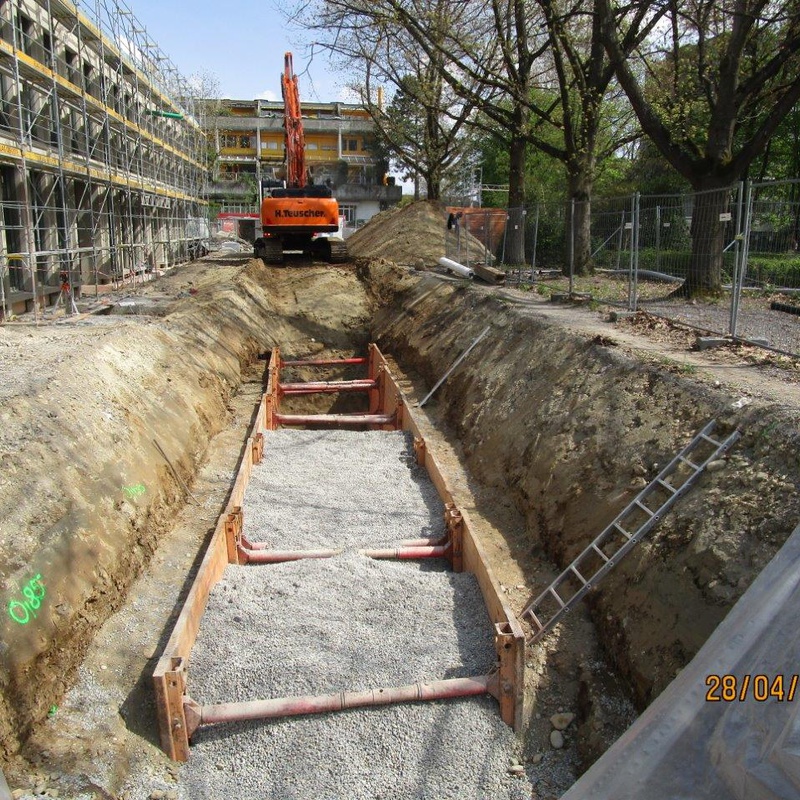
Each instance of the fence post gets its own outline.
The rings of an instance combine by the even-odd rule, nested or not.
[[[500,262],[504,269],[505,267],[505,251],[508,227],[511,215],[511,209],[507,206],[506,213],[506,218],[503,233],[503,238],[501,250],[501,255]],[[487,224],[489,223],[485,218],[484,227],[488,234]]]
[[[656,227],[655,232],[655,270],[656,272],[660,271],[660,240],[661,218],[661,214],[660,205],[657,204],[655,208],[655,223]]]
[[[736,337],[737,333],[739,306],[741,294],[747,270],[752,220],[752,209],[753,203],[752,182],[747,180],[744,219],[744,228],[740,259],[738,280],[735,289],[735,298],[732,304],[730,331],[732,337]]]
[[[617,247],[616,268],[618,270],[620,269],[621,259],[621,254],[624,242],[625,220],[625,211],[623,208],[621,215],[619,230],[618,243]]]
[[[534,226],[531,269],[531,280],[533,283],[534,277],[534,273],[536,262],[536,256],[538,237],[539,211],[539,205],[537,202],[536,208]]]
[[[638,269],[639,247],[639,224],[640,194],[635,192],[632,199],[631,226],[631,250],[629,268],[629,301],[628,305],[630,311],[636,311],[638,302]]]
[[[738,306],[737,290],[741,268],[743,212],[744,190],[744,185],[741,180],[737,185],[737,210],[736,227],[734,239],[734,267],[732,279],[730,307],[729,332],[730,336],[735,336],[735,331],[737,326]]]
[[[483,211],[483,262],[487,266],[489,266],[489,254],[492,249],[492,229],[489,223],[489,211]]]
[[[569,294],[572,295],[574,290],[574,231],[575,209],[575,200],[573,196],[571,200],[570,213],[569,236]]]

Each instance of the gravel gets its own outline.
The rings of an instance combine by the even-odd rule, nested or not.
[[[279,430],[265,431],[264,457],[260,465],[253,470],[243,503],[245,536],[252,542],[267,542],[275,549],[356,548],[396,545],[403,539],[437,538],[444,533],[443,506],[424,469],[416,464],[410,435],[402,432],[366,432]]]
[[[419,565],[371,560],[350,551],[335,558],[258,566],[229,566],[211,593],[189,665],[188,693],[201,704],[371,688],[488,673],[495,662],[492,628],[474,575],[453,574],[439,561]],[[180,769],[176,784],[164,784],[183,800],[228,797],[332,800],[433,798],[531,798],[531,784],[518,767],[519,741],[501,720],[495,699],[481,697],[353,710],[326,715],[234,723],[198,729],[193,739],[190,761]],[[371,545],[438,532],[442,509],[431,484],[414,463],[408,439],[404,434],[280,431],[268,435],[264,462],[255,472],[244,504],[245,530],[258,515],[264,531],[272,524],[282,546]],[[138,798],[137,787],[130,787],[127,797]]]

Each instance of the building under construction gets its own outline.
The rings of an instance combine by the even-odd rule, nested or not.
[[[0,304],[4,318],[30,308],[37,297],[42,305],[54,302],[62,290],[89,293],[103,285],[139,277],[189,257],[203,231],[204,138],[187,83],[121,0],[98,0],[87,5],[61,0],[15,0],[0,4]]]

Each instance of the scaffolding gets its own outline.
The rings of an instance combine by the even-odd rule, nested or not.
[[[14,0],[0,3],[0,312],[6,320],[10,314],[55,303],[66,283],[75,294],[98,293],[106,286],[134,283],[176,263],[190,259],[196,248],[198,219],[205,219],[207,205],[202,198],[206,174],[206,149],[199,104],[189,84],[122,0],[97,0],[76,5],[68,0]]]

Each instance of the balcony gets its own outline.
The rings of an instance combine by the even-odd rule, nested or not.
[[[334,187],[334,195],[339,202],[354,203],[368,201],[384,201],[390,204],[398,203],[402,196],[402,186],[385,186],[381,184],[362,184],[346,183]]]

